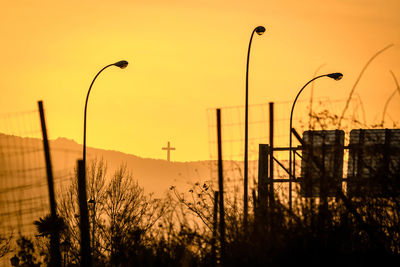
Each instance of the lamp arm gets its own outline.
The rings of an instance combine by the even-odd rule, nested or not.
[[[315,80],[322,77],[327,76],[325,73],[324,75],[322,75],[315,77],[306,83],[298,93],[292,105],[290,117],[290,134],[292,130],[292,119],[293,115],[294,107],[298,98],[301,93],[306,87],[309,84]]]
[[[86,98],[84,112],[84,127],[83,146],[83,160],[85,167],[85,171],[86,169],[86,125],[87,107],[88,101],[90,92],[93,85],[96,79],[102,71],[111,66],[116,65],[114,64],[109,64],[100,70],[96,75],[92,81],[89,88]]]
[[[246,88],[248,88],[248,80],[249,66],[250,54],[252,41],[254,34],[256,30],[256,27],[252,32],[249,43],[247,57],[246,74]]]

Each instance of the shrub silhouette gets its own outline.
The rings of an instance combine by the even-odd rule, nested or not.
[[[154,199],[151,195],[147,196],[124,166],[112,175],[111,179],[106,179],[106,165],[100,161],[92,163],[88,173],[88,198],[97,202],[89,205],[89,216],[92,230],[95,225],[93,257],[95,266],[279,266],[298,264],[313,266],[327,265],[362,266],[383,265],[395,262],[400,264],[400,197],[394,194],[387,197],[366,196],[348,197],[341,188],[336,197],[328,197],[325,202],[318,198],[300,198],[300,191],[291,212],[277,195],[272,205],[261,208],[257,201],[257,195],[253,201],[253,210],[248,219],[248,228],[244,229],[241,209],[237,205],[237,196],[225,196],[226,237],[224,255],[220,249],[220,236],[213,217],[215,201],[213,185],[209,183],[197,183],[186,193],[179,192],[173,185],[169,194],[163,199]],[[66,266],[72,266],[79,263],[79,233],[77,213],[76,185],[72,184],[64,199],[59,203],[59,213],[66,225],[61,238],[64,245],[63,258]],[[397,182],[400,178],[398,171],[392,175],[399,178],[389,180]],[[42,233],[48,232],[42,229]]]

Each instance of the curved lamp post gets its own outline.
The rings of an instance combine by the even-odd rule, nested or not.
[[[90,92],[93,85],[96,79],[102,71],[111,66],[116,66],[122,69],[126,68],[128,64],[128,62],[124,60],[111,64],[110,64],[101,69],[96,75],[90,85],[86,98],[84,113],[84,127],[83,146],[83,159],[85,172],[86,174],[86,124],[87,110],[87,106]]]
[[[256,34],[261,35],[267,30],[262,26],[257,26],[253,31],[250,38],[247,56],[246,75],[246,80],[245,103],[245,137],[244,160],[244,224],[245,228],[247,226],[248,204],[248,82],[249,62],[251,45],[254,33],[258,33]]]
[[[292,122],[294,107],[299,96],[306,86],[315,80],[322,77],[328,77],[333,79],[337,81],[341,79],[344,75],[341,73],[329,73],[331,74],[326,74],[315,77],[305,84],[302,88],[298,93],[292,105],[290,116],[290,123],[289,144],[289,208],[291,211],[292,207],[292,180],[293,176],[292,171]]]
[[[111,64],[110,64],[101,69],[96,75],[90,85],[86,98],[84,114],[84,126],[83,147],[83,159],[85,175],[86,175],[86,127],[87,107],[90,92],[93,85],[96,79],[102,71],[111,66],[116,66],[122,69],[126,68],[128,64],[128,62],[124,60]],[[88,202],[93,204],[93,222],[92,229],[92,246],[94,250],[94,248],[95,240],[94,242],[95,220],[95,201],[96,200],[92,199]]]

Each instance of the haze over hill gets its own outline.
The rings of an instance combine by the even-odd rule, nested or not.
[[[21,233],[31,235],[35,230],[33,221],[49,213],[49,202],[43,144],[40,138],[14,136],[0,133],[0,208],[2,219],[0,223],[0,232],[11,233],[16,229]],[[106,180],[110,180],[115,171],[122,166],[126,166],[127,170],[131,173],[134,180],[143,189],[145,194],[154,193],[155,198],[164,198],[173,185],[179,193],[189,194],[196,182],[200,185],[213,183],[213,189],[218,190],[216,161],[170,162],[165,160],[144,158],[116,151],[99,149],[87,147],[87,164],[89,168],[92,162],[103,160],[107,167]],[[75,171],[77,160],[82,158],[82,146],[74,141],[64,138],[59,138],[50,142],[51,155],[54,177],[54,185],[56,201],[59,201],[68,190],[72,182],[76,181]],[[235,192],[241,194],[243,190],[243,163],[236,161],[224,161],[224,192]],[[254,181],[257,162],[249,161],[249,181]]]
[[[146,192],[162,193],[167,190],[173,185],[187,185],[192,184],[197,181],[209,180],[211,173],[211,161],[181,162],[169,162],[165,160],[147,158],[143,158],[133,155],[111,150],[106,150],[87,147],[87,153],[88,163],[98,160],[103,160],[107,165],[107,172],[108,176],[112,175],[120,166],[126,164],[127,169],[132,173],[134,178],[138,181],[139,185],[144,188]],[[72,169],[77,159],[82,158],[82,146],[74,141],[64,138],[59,138],[50,142],[51,150],[55,168],[61,170],[67,168]]]
[[[171,186],[175,186],[181,190],[184,190],[190,187],[196,182],[204,183],[205,181],[216,180],[216,161],[171,162],[164,160],[147,158],[143,158],[133,155],[111,150],[106,150],[88,147],[87,150],[87,162],[88,166],[94,161],[103,160],[107,166],[107,177],[110,178],[113,174],[121,165],[125,165],[139,185],[144,188],[146,193],[154,192],[158,196],[162,196]],[[41,168],[42,172],[34,175],[41,177],[45,175],[44,168],[44,161],[42,140],[37,138],[20,137],[10,135],[0,134],[0,147],[4,157],[3,167],[11,173],[24,168]],[[82,146],[73,140],[62,138],[50,141],[51,156],[56,188],[64,188],[73,180],[77,160],[82,158]],[[226,172],[234,170],[235,173],[230,172],[229,176],[241,177],[242,163],[234,161],[224,161],[224,168]],[[250,172],[255,167],[253,162],[250,162]],[[224,178],[229,181],[228,175]]]
[[[49,213],[49,201],[43,145],[41,138],[23,137],[0,133],[0,209],[1,213],[0,234],[9,235],[17,232],[22,235],[31,236],[37,232],[33,222]],[[87,167],[93,162],[103,160],[107,167],[106,180],[109,180],[118,168],[124,165],[138,183],[140,187],[144,188],[145,194],[154,193],[155,198],[163,198],[172,186],[176,187],[178,192],[187,194],[196,182],[202,183],[210,181],[211,177],[216,181],[216,161],[170,162],[165,160],[144,158],[116,151],[99,149],[87,147]],[[76,179],[75,172],[77,160],[82,158],[82,145],[72,140],[64,138],[50,140],[50,145],[56,197],[56,202],[61,200],[72,182]],[[232,161],[227,161],[225,166],[230,169],[242,170],[240,163]]]

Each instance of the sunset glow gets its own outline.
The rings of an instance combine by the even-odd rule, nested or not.
[[[166,159],[166,152],[161,149],[169,140],[176,151],[171,152],[171,161],[205,160],[209,158],[207,108],[244,105],[245,73],[247,47],[251,32],[258,25],[265,26],[266,32],[252,41],[249,82],[249,105],[280,101],[292,101],[300,88],[313,77],[315,70],[324,63],[319,73],[343,72],[344,76],[340,83],[322,79],[315,84],[315,97],[326,97],[332,100],[345,100],[366,62],[379,50],[390,44],[395,44],[374,60],[363,75],[355,91],[362,101],[370,124],[379,123],[386,100],[397,88],[390,71],[400,80],[400,0],[377,0],[281,1],[151,1],[151,4],[144,1],[5,1],[0,12],[1,55],[0,78],[1,95],[0,102],[0,114],[35,110],[38,100],[44,100],[50,138],[66,137],[82,144],[84,101],[91,81],[102,67],[120,60],[126,60],[130,63],[126,69],[110,68],[100,75],[93,86],[88,107],[87,146],[119,151],[143,157]],[[400,120],[400,94],[396,94],[387,109],[387,113],[395,122]],[[304,92],[303,100],[308,99],[310,92]]]

